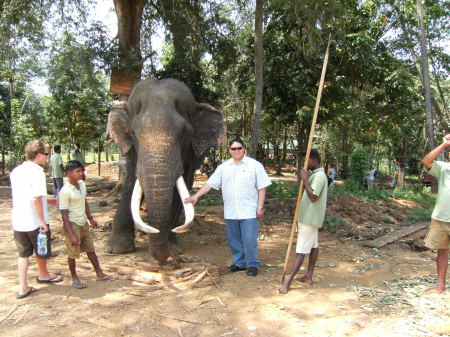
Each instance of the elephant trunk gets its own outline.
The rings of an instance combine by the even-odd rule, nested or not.
[[[140,202],[143,194],[141,185],[138,178],[136,180],[131,200],[131,210],[134,222],[137,228],[147,233],[152,234],[156,234],[161,232],[158,229],[146,224],[142,219],[139,212]],[[171,230],[176,233],[182,233],[188,231],[190,225],[193,221],[194,217],[194,208],[192,204],[187,204],[183,203],[185,215],[185,223],[181,226],[177,227]],[[176,182],[176,186],[182,202],[188,197],[189,197],[189,193],[185,182],[183,176],[180,176]]]

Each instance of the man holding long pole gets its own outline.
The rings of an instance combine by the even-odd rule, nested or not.
[[[280,293],[286,294],[295,276],[299,270],[304,260],[306,254],[309,254],[309,261],[307,271],[305,275],[297,279],[298,281],[313,284],[312,278],[315,265],[317,261],[319,251],[318,240],[318,229],[322,227],[325,216],[328,182],[324,169],[320,167],[320,156],[318,151],[313,149],[310,154],[307,169],[312,171],[312,175],[308,177],[308,170],[301,169],[300,176],[304,184],[304,191],[298,218],[298,233],[296,249],[296,260],[292,270],[288,278],[284,281],[282,286],[279,290]]]
[[[324,58],[317,96],[310,132],[306,154],[303,169],[308,169],[310,153],[311,153],[312,145],[314,134],[320,103],[325,77],[329,54],[329,49],[331,42],[331,34],[330,34]],[[282,283],[284,284],[287,268],[289,257],[296,228],[297,228],[299,210],[301,205],[304,186],[306,179],[302,179],[300,185],[294,216],[293,222],[290,235],[283,269],[282,278]]]

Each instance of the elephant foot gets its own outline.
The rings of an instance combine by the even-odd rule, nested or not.
[[[133,236],[129,237],[124,237],[117,235],[111,235],[106,244],[106,249],[105,247],[106,252],[110,253],[117,254],[127,253],[135,251],[135,247],[134,238]]]

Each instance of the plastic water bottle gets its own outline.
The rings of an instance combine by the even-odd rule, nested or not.
[[[37,237],[37,252],[39,256],[43,257],[47,255],[47,236],[45,233],[41,232],[40,231]]]

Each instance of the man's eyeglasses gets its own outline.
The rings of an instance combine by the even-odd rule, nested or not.
[[[46,156],[50,155],[49,154],[48,152],[42,152],[40,153]]]
[[[243,149],[243,147],[231,147],[230,150],[233,151],[239,151]]]

